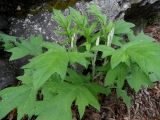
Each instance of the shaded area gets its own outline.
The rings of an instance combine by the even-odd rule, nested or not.
[[[127,21],[134,23],[136,25],[135,29],[136,33],[137,33],[143,30],[146,26],[156,24],[160,24],[160,1],[158,1],[153,4],[147,4],[144,6],[140,6],[140,2],[139,4],[133,4],[125,13],[125,17],[123,18]]]
[[[43,10],[52,10],[53,8],[64,9],[69,6],[74,4],[78,1],[76,0],[11,0],[13,1],[8,0],[4,0],[0,2],[0,15],[5,15],[11,17],[11,16],[24,17],[29,13],[32,14],[39,12]]]

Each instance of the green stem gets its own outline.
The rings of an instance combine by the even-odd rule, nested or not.
[[[92,80],[94,80],[95,72],[95,68],[96,66],[95,61],[96,63],[97,53],[99,52],[96,52],[94,57],[92,61]]]
[[[74,48],[74,46],[75,34],[73,34],[73,36],[71,38],[71,48]]]
[[[95,64],[98,52],[96,52],[92,61],[92,81],[93,79],[94,81],[95,71],[96,64]],[[99,44],[100,37],[98,37],[96,41],[96,46],[100,45]]]
[[[112,41],[113,41],[114,31],[114,26],[108,35],[107,46],[110,47],[111,47]],[[104,64],[102,65],[106,65],[108,62],[107,61],[108,57],[107,56],[104,60]]]
[[[107,46],[110,47],[111,46],[114,34],[114,26],[111,31],[108,35]]]

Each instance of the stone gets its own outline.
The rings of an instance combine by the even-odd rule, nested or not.
[[[8,25],[8,23],[6,19],[2,16],[0,16],[0,31],[6,29],[7,29]]]
[[[13,35],[19,37],[23,37],[27,38],[32,35],[35,35],[42,34],[45,40],[49,40],[55,42],[60,42],[64,40],[65,38],[62,36],[54,33],[53,30],[55,30],[59,29],[59,28],[55,21],[53,21],[52,17],[52,13],[48,12],[41,12],[35,15],[28,14],[26,18],[25,19],[21,19],[15,18],[10,19],[11,22],[10,33],[8,34]],[[121,9],[117,1],[115,0],[93,0],[95,1],[87,2],[82,2],[84,1],[78,2],[76,3],[75,8],[80,11],[87,15],[86,10],[89,4],[95,3],[96,4],[99,6],[103,13],[111,19],[113,19],[118,15],[121,10]],[[64,14],[68,14],[68,9],[66,9],[65,11],[64,9]]]
[[[13,35],[19,37],[23,37],[27,38],[31,36],[32,35],[37,35],[42,34],[42,35],[46,41],[47,40],[48,40],[56,42],[59,41],[59,42],[63,40],[64,37],[58,35],[53,32],[53,30],[57,30],[58,28],[58,26],[55,21],[53,21],[51,17],[52,17],[52,14],[48,12],[42,12],[44,13],[39,13],[35,15],[31,15],[29,14],[25,19],[21,19],[13,18],[11,20],[10,35]]]
[[[141,5],[144,5],[148,3],[152,4],[158,1],[159,0],[130,0],[128,1],[132,4],[141,3],[139,2],[144,3]]]
[[[45,40],[47,40],[55,42],[60,42],[66,39],[64,37],[53,32],[55,30],[59,29],[59,28],[55,21],[53,21],[52,17],[52,13],[48,12],[41,12],[39,13],[34,15],[28,14],[26,18],[24,19],[14,18],[10,19],[11,22],[10,33],[8,34],[13,35],[19,37],[23,37],[27,38],[32,35],[37,35],[42,34]],[[76,3],[74,8],[85,14],[89,16],[88,12],[87,14],[86,11],[87,7],[91,4],[97,4],[103,13],[111,19],[119,19],[124,18],[125,12],[128,8],[130,8],[132,4],[141,3],[146,4],[149,3],[153,3],[157,1],[158,0],[93,0],[89,2],[81,1]],[[67,15],[69,13],[69,9],[65,9],[63,13]],[[90,18],[90,21],[92,21],[92,17],[88,17]],[[141,5],[143,4],[139,4]]]
[[[5,88],[14,84],[16,84],[15,75],[14,70],[10,64],[8,64],[10,63],[4,60],[0,60],[0,90]]]

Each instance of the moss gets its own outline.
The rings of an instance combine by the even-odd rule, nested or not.
[[[52,8],[59,9],[63,9],[61,10],[65,9],[70,6],[72,6],[79,0],[64,0],[66,1],[62,0],[49,0],[49,2],[48,0],[44,6],[37,6],[33,8],[34,7],[31,8],[29,13],[31,14],[35,14],[42,11],[50,11],[50,12],[54,9]]]
[[[69,6],[75,5],[74,4],[78,1],[76,0],[67,0],[65,1],[58,1],[53,3],[52,1],[48,2],[47,6],[48,10],[52,10],[53,8],[60,9],[64,9],[68,7]]]

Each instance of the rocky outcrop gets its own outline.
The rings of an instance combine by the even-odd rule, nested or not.
[[[26,18],[24,19],[22,19],[12,18],[11,21],[10,33],[11,35],[28,37],[31,35],[35,35],[42,34],[46,40],[50,40],[55,42],[60,41],[62,41],[63,37],[53,33],[53,30],[58,29],[57,25],[56,24],[52,19],[52,17],[51,19],[52,13],[48,12],[41,12],[35,15],[28,14]],[[90,2],[78,2],[75,4],[75,8],[83,13],[88,15],[86,12],[86,10],[89,5],[90,4],[94,3],[98,5],[101,9],[103,13],[111,19],[119,18],[123,18],[127,9],[131,7],[132,3],[133,4],[139,3],[139,6],[144,5],[149,3],[153,3],[157,1],[158,0],[93,0]],[[66,13],[68,12],[68,9],[67,9],[63,12]]]
[[[58,28],[56,24],[51,17],[52,15],[52,13],[48,12],[44,12],[34,15],[30,15],[30,14],[24,19],[18,19],[14,18],[10,20],[12,21],[11,24],[10,33],[11,35],[28,37],[31,35],[35,35],[42,34],[46,40],[50,40],[55,42],[60,41],[61,41],[64,39],[63,37],[58,35],[54,33],[53,34],[53,30],[59,29]],[[113,19],[118,15],[121,10],[121,9],[116,0],[97,0],[99,1],[84,2],[80,2],[76,3],[75,8],[80,11],[86,14],[86,10],[88,5],[94,3],[98,5],[101,8],[102,12],[110,18]],[[64,9],[64,14],[66,14],[68,13],[68,9],[66,9],[65,11]]]

